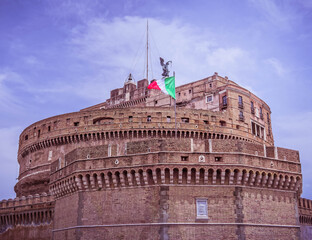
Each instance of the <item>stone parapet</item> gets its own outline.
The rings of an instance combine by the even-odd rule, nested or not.
[[[54,206],[54,196],[46,193],[31,195],[27,197],[23,196],[19,198],[4,200],[0,201],[0,233],[2,237],[8,236],[12,236],[7,239],[14,239],[16,235],[20,238],[23,232],[27,229],[31,228],[35,226],[40,231],[38,232],[49,237],[49,233],[48,229],[51,229],[51,224],[53,220]]]

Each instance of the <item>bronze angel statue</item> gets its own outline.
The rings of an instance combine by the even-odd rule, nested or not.
[[[162,75],[164,78],[169,77],[169,71],[168,67],[171,62],[172,64],[172,61],[167,61],[169,62],[163,63],[165,62],[163,58],[160,57],[160,63],[163,69],[163,71]]]

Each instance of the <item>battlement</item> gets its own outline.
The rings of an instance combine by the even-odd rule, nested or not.
[[[301,224],[306,225],[311,225],[312,227],[312,200],[306,199],[304,198],[300,198],[298,202],[299,212],[300,215],[299,220]]]
[[[28,231],[31,230],[37,233],[36,237],[38,240],[39,236],[48,240],[52,226],[51,224],[53,220],[55,202],[54,200],[54,196],[46,193],[39,194],[31,195],[26,197],[24,196],[13,199],[4,200],[0,201],[0,233],[4,238],[9,235],[9,238],[16,239],[22,237],[20,236],[26,237],[23,231],[23,227],[27,227]],[[10,232],[11,229],[14,229],[14,232]]]
[[[14,199],[9,199],[0,201],[0,212],[4,209],[21,207],[31,205],[41,204],[45,203],[52,202],[54,201],[54,197],[50,194],[44,193],[39,194],[31,195],[27,196],[17,197]]]

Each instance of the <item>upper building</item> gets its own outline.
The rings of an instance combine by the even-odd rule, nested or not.
[[[15,187],[17,198],[0,201],[0,239],[14,239],[22,236],[26,239],[66,239],[251,239],[269,238],[278,239],[297,239],[311,236],[311,225],[312,205],[310,200],[300,199],[302,188],[301,166],[298,151],[278,147],[274,145],[271,121],[271,110],[265,102],[249,91],[230,80],[215,73],[214,75],[176,88],[176,116],[173,98],[156,90],[148,90],[149,80],[143,79],[134,84],[131,74],[122,88],[112,90],[109,99],[102,103],[78,111],[41,120],[29,126],[21,133],[19,141],[18,160],[20,167],[18,181]]]

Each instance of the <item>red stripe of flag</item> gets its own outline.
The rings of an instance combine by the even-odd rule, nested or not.
[[[157,83],[157,81],[155,81],[151,82],[148,86],[148,89],[154,89],[161,90]]]

